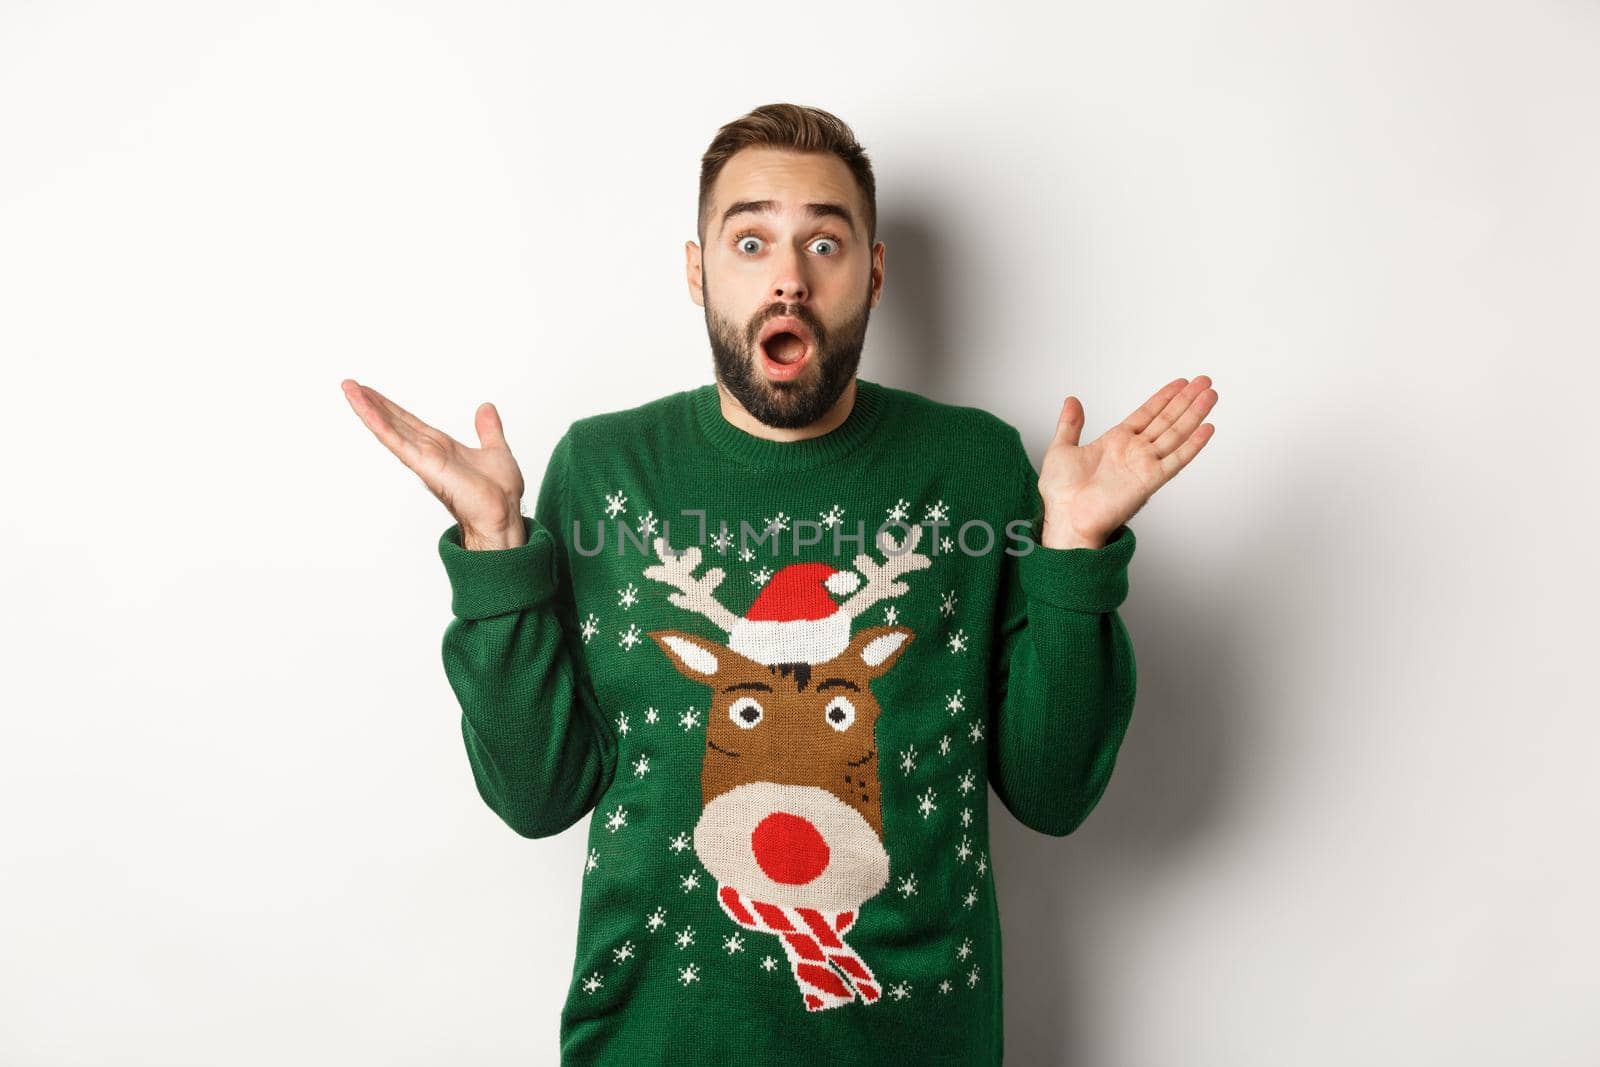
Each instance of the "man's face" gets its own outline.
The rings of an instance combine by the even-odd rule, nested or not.
[[[868,246],[863,203],[850,170],[835,155],[747,147],[729,158],[712,189],[712,205],[705,221],[705,249],[690,241],[686,249],[691,295],[704,309],[717,378],[753,417],[772,427],[797,428],[817,421],[832,407],[857,372],[870,311],[881,295],[884,245]]]

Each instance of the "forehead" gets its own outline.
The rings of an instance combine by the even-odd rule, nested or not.
[[[796,151],[763,147],[740,149],[728,159],[713,185],[710,224],[713,233],[722,226],[722,218],[728,207],[736,202],[773,200],[782,216],[804,218],[806,204],[813,202],[834,202],[846,204],[859,221],[862,209],[854,177],[845,163],[832,153]]]

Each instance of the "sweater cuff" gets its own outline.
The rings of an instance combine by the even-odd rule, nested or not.
[[[1103,613],[1116,610],[1127,597],[1129,587],[1128,566],[1136,545],[1135,533],[1124,523],[1111,536],[1104,545],[1096,549],[1086,548],[1056,549],[1045,547],[1035,539],[1032,551],[1018,557],[1019,579],[1029,601],[1041,601],[1076,612]]]
[[[452,611],[458,618],[474,620],[523,610],[544,600],[557,588],[558,580],[551,534],[529,516],[522,515],[526,538],[524,545],[503,549],[468,550],[462,546],[460,524],[454,524],[445,530],[438,541],[438,550],[452,589]]]

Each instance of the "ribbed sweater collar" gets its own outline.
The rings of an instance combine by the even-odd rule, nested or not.
[[[866,443],[879,423],[887,401],[883,387],[857,376],[855,401],[845,421],[826,434],[792,442],[773,441],[750,433],[730,423],[722,413],[718,389],[715,381],[690,390],[690,397],[698,423],[707,441],[729,458],[748,468],[769,471],[791,471],[806,470],[843,459]]]

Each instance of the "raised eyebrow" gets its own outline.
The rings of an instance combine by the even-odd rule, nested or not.
[[[832,678],[822,682],[815,687],[814,692],[820,692],[830,686],[836,686],[848,688],[852,690],[859,691],[859,686],[852,681],[842,678]]]
[[[855,218],[847,206],[834,202],[812,202],[804,205],[808,218],[822,218],[831,217],[841,219],[854,237],[856,231]],[[725,232],[728,221],[736,215],[745,214],[769,214],[778,212],[777,201],[769,200],[739,201],[732,204],[725,212],[721,220],[720,229]]]
[[[764,683],[757,681],[745,681],[736,683],[724,687],[722,692],[728,692],[747,689],[751,689],[768,692],[773,692],[772,687]]]

